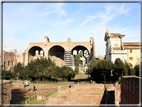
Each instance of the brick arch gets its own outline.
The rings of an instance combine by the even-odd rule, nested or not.
[[[63,60],[64,60],[64,54],[65,50],[64,47],[63,47],[59,45],[55,45],[51,47],[50,48],[48,51],[48,55],[51,56],[55,56]]]
[[[85,47],[88,51],[90,54],[90,43],[88,42],[83,43],[80,42],[76,43],[72,43],[70,47],[70,51],[73,51],[71,50],[77,46],[81,46]]]
[[[87,50],[89,55],[90,55],[90,54],[89,50],[84,46],[82,45],[78,45],[74,47],[71,49],[71,54],[73,54],[73,50],[76,50],[77,48],[78,51],[84,49],[84,50],[82,51]]]
[[[27,51],[29,55],[30,54],[33,56],[35,56],[35,52],[37,49],[40,53],[41,50],[43,50],[43,57],[45,53],[45,52],[43,48],[39,46],[31,46],[30,49],[29,47]]]

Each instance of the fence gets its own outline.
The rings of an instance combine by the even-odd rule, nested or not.
[[[13,82],[17,82],[15,83],[21,82],[25,82],[26,81],[30,83],[73,83],[75,81],[70,82],[66,82],[62,81],[64,82],[60,81],[53,80],[51,81],[35,81],[23,80],[10,80]]]
[[[42,95],[42,99],[45,98],[46,98],[59,89],[55,88],[54,89],[49,91],[50,92],[45,93],[37,93],[30,95],[24,97],[25,101],[26,104],[30,104],[33,99],[38,98],[36,97],[40,94]]]

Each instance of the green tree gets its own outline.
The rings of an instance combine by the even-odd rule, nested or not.
[[[2,79],[11,79],[12,75],[11,76],[11,71],[8,71],[4,69],[2,71]]]
[[[139,69],[140,65],[135,65],[134,70],[135,68],[135,75],[138,76],[139,76]],[[142,68],[141,70],[141,75],[142,73]]]
[[[126,70],[129,76],[130,75],[135,75],[135,68],[134,70],[129,62],[128,64],[125,60],[125,64],[124,62]]]
[[[110,77],[111,71],[114,67],[113,63],[109,60],[102,60],[98,63],[97,67],[98,65],[98,71],[102,74],[104,78],[104,82],[106,83],[106,77],[107,79],[109,75]]]
[[[128,71],[125,66],[125,65],[121,59],[119,58],[117,58],[114,63],[114,68],[115,70],[113,75],[114,75],[117,80],[118,80],[118,77],[121,77],[123,75],[128,75]],[[122,75],[122,73],[123,73],[123,74]]]
[[[90,62],[88,64],[88,72],[93,78],[93,73],[96,68],[97,71],[97,64],[98,64],[100,60],[98,60],[94,58],[92,58]]]
[[[79,54],[77,55],[76,56],[75,54],[74,59],[75,71],[77,75],[79,72],[79,66],[80,56],[82,55]]]
[[[13,70],[13,74],[14,78],[17,77],[20,79],[24,78],[23,77],[23,74],[22,76],[24,68],[22,64],[19,62],[20,63],[16,63],[18,64],[14,66]]]
[[[28,65],[28,70],[30,75],[30,79],[31,78],[34,80],[38,80],[36,79],[43,80],[45,76],[50,78],[51,77],[53,76],[53,73],[50,73],[54,71],[53,69],[55,68],[55,63],[52,61],[51,60],[49,57],[48,60],[45,58],[41,57],[40,59],[38,58],[33,61],[31,61]]]

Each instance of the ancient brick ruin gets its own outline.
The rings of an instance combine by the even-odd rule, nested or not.
[[[10,101],[12,97],[11,93],[12,87],[12,81],[7,80],[3,80],[2,83],[2,85],[1,85],[3,89],[2,92],[2,104],[10,104]]]
[[[134,76],[123,76],[121,80],[121,104],[139,104],[139,79],[142,80],[142,79],[138,78],[140,77]],[[142,86],[141,87],[142,89]],[[141,95],[142,97],[142,94]]]

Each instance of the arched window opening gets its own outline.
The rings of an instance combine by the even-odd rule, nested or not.
[[[83,55],[83,51],[81,50],[79,50],[78,54],[79,54]]]
[[[43,56],[43,50],[40,51],[40,56]]]
[[[39,51],[37,49],[35,52],[36,57],[39,53]]]
[[[77,50],[74,50],[73,53],[73,55],[77,55]]]
[[[88,57],[89,54],[87,50],[84,51],[84,56],[87,57]]]

